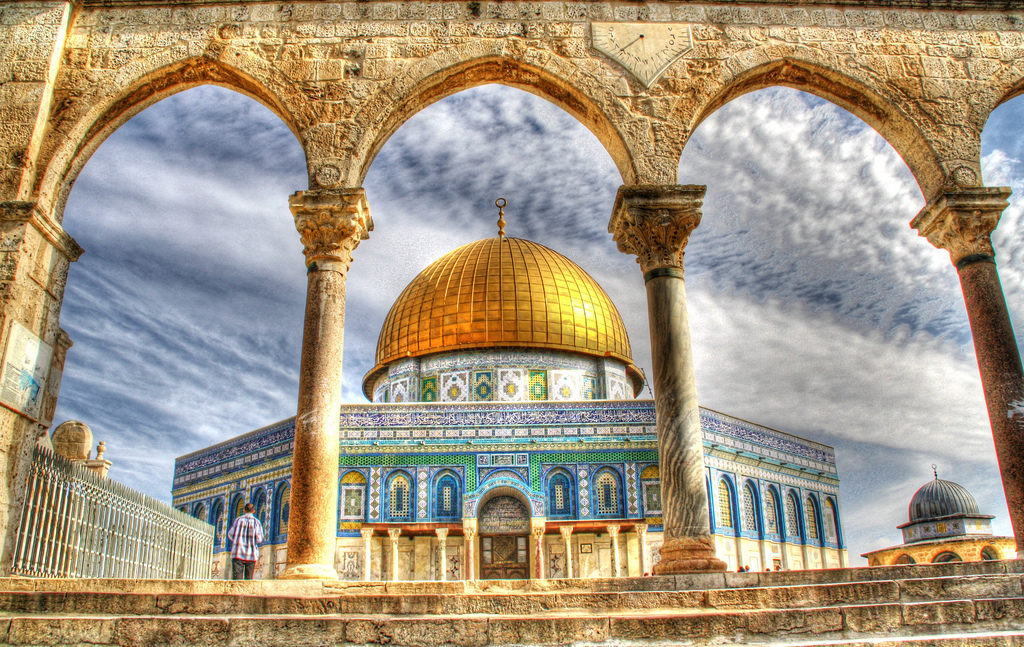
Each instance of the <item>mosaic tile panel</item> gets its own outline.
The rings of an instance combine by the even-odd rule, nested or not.
[[[527,374],[525,370],[517,369],[499,369],[498,374],[498,400],[507,401],[516,401],[525,399],[524,395],[527,391],[526,382],[527,384]]]
[[[626,484],[626,494],[627,512],[631,515],[639,515],[639,501],[637,481],[637,467],[635,463],[627,463],[625,468]]]
[[[443,374],[439,375],[439,391],[440,401],[445,402],[462,402],[470,400],[469,375],[465,372]]]
[[[548,400],[548,395],[547,372],[540,370],[530,370],[528,379],[529,397],[530,400]]]
[[[587,466],[578,466],[577,471],[578,501],[579,499],[579,518],[590,517],[590,500],[589,477],[589,470]]]
[[[460,466],[464,469],[467,492],[477,489],[477,473],[475,469],[474,454],[344,454],[339,457],[339,465],[344,466],[372,466],[371,479],[376,472],[377,486],[379,490],[381,466],[389,467],[400,466]]]
[[[607,391],[611,400],[625,400],[631,397],[628,386],[626,381],[616,376],[608,376],[607,381]]]
[[[582,381],[582,398],[586,400],[595,400],[600,398],[599,379],[593,376],[583,376]]]
[[[411,378],[407,377],[393,382],[390,390],[391,394],[391,401],[397,403],[406,402],[411,400],[410,393],[410,386]]]
[[[566,466],[581,463],[597,463],[648,462],[657,460],[657,450],[614,450],[608,451],[594,450],[592,451],[555,452],[540,452],[530,455],[530,481],[532,489],[539,492],[543,490],[542,465],[561,465]]]
[[[416,519],[425,520],[428,515],[429,473],[428,467],[420,466],[416,470],[417,486],[417,510]]]
[[[369,507],[369,518],[372,520],[379,520],[381,516],[381,467],[372,467],[370,471],[370,489],[371,493]]]
[[[420,400],[423,402],[436,402],[438,399],[438,395],[437,376],[431,376],[429,377],[424,377],[421,381],[421,389]]]
[[[477,401],[489,401],[493,399],[494,395],[494,381],[492,371],[474,371],[472,381],[472,400]]]
[[[581,399],[581,388],[580,390],[581,377],[578,372],[556,371],[551,371],[551,379],[550,400],[576,400]]]

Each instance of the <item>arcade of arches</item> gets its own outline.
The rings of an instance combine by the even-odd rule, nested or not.
[[[660,572],[723,568],[711,545],[683,277],[683,253],[690,233],[700,222],[703,187],[675,185],[678,159],[690,133],[712,111],[740,94],[772,85],[792,86],[835,102],[875,127],[905,159],[928,202],[910,224],[933,245],[948,250],[963,287],[1014,533],[1024,537],[1024,419],[1013,404],[1024,400],[1024,378],[989,239],[1008,203],[1009,189],[982,185],[979,136],[988,116],[1000,103],[1024,92],[1024,13],[1007,3],[949,0],[871,0],[856,5],[802,0],[741,5],[731,0],[644,3],[536,1],[430,2],[241,2],[201,0],[156,3],[133,0],[42,0],[0,4],[0,221],[3,227],[3,342],[6,354],[39,348],[21,369],[30,388],[4,389],[0,414],[0,517],[5,525],[0,563],[7,564],[31,443],[50,425],[69,339],[58,324],[68,266],[82,251],[61,227],[63,205],[76,175],[106,136],[146,106],[182,89],[209,83],[227,86],[260,100],[290,125],[306,152],[310,186],[291,197],[291,207],[305,250],[308,290],[293,463],[287,577],[332,576],[339,470],[337,455],[345,281],[354,249],[372,230],[369,198],[359,186],[376,153],[403,122],[427,104],[466,88],[488,83],[512,85],[545,97],[583,122],[605,146],[623,177],[609,227],[622,252],[635,255],[646,280],[651,328],[665,534]]]

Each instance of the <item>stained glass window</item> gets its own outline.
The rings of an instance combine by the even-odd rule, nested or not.
[[[620,504],[618,479],[609,471],[602,471],[596,480],[596,484],[598,508],[598,513],[602,515],[615,515],[620,514]]]
[[[742,513],[743,515],[743,529],[749,531],[758,531],[757,519],[755,503],[755,499],[752,488],[750,484],[746,484],[743,489]]]
[[[807,530],[808,538],[813,539],[818,539],[819,537],[816,510],[816,505],[814,501],[811,497],[807,497],[805,501],[806,526]]]
[[[830,542],[835,543],[837,540],[837,532],[836,513],[835,508],[831,500],[826,500],[825,505],[825,510],[823,516],[825,531],[825,539]]]
[[[719,527],[733,528],[733,514],[731,496],[731,490],[727,481],[724,478],[719,481],[718,488],[718,497]]]
[[[778,503],[774,491],[770,488],[765,491],[765,500],[766,528],[768,533],[776,534],[779,532],[777,510]]]
[[[456,481],[453,476],[447,475],[441,478],[438,482],[435,505],[436,512],[436,516],[440,518],[455,518],[459,516],[459,502],[458,489]]]
[[[787,539],[792,540],[799,540],[799,518],[797,512],[797,505],[795,496],[792,492],[786,497],[785,506],[786,527]]]
[[[406,519],[411,518],[411,489],[409,480],[406,476],[400,474],[393,478],[390,485],[389,496],[389,517],[396,519]]]
[[[557,473],[549,479],[548,496],[548,500],[549,516],[567,516],[572,514],[572,498],[570,481],[567,475],[563,473]]]

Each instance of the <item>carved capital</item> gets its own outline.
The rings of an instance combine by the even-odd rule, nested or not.
[[[398,540],[402,532],[400,528],[389,528],[387,531],[389,537],[392,542],[394,542]]]
[[[368,541],[372,539],[374,535],[374,529],[370,528],[363,528],[359,530],[364,541]]]
[[[446,540],[448,535],[449,529],[447,528],[435,528],[435,533],[438,539],[442,541]]]
[[[690,235],[700,222],[705,186],[691,185],[625,185],[619,188],[608,229],[621,252],[635,255],[645,275],[655,269],[670,268],[682,272],[684,251]]]
[[[573,526],[560,526],[559,531],[561,535],[564,540],[568,541],[573,531]]]
[[[338,270],[346,273],[352,261],[352,253],[361,241],[367,239],[374,226],[363,188],[350,189],[323,189],[297,192],[290,197],[289,204],[303,244],[307,267],[311,267],[316,263],[328,263]]]
[[[546,529],[542,526],[536,526],[531,528],[531,537],[536,541],[542,540],[545,535]]]
[[[11,201],[7,202],[0,202],[0,221],[25,222],[33,226],[48,241],[71,262],[77,261],[84,251],[75,240],[57,223],[44,214],[38,203],[27,201]]]
[[[609,535],[613,539],[618,536],[621,526],[617,524],[607,525],[606,529]]]
[[[641,538],[645,538],[648,528],[648,524],[644,523],[639,523],[634,526],[635,531]]]
[[[1007,187],[971,187],[945,190],[927,204],[909,224],[936,247],[949,251],[952,262],[956,265],[971,257],[992,258],[994,254],[990,236],[996,227],[1003,212],[1009,204],[1007,199],[1012,191]]]

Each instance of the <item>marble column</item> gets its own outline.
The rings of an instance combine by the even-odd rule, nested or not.
[[[938,248],[947,250],[958,272],[971,329],[1005,494],[1019,558],[1024,557],[1024,372],[996,266],[990,237],[1008,203],[1010,189],[1006,187],[972,187],[945,190],[929,202],[913,220],[911,226]]]
[[[607,526],[607,530],[611,540],[612,564],[612,577],[620,577],[620,562],[618,537],[619,537],[620,526],[616,524]]]
[[[644,523],[639,523],[634,526],[639,539],[640,563],[640,567],[642,575],[646,575],[650,572],[649,563],[647,536],[648,524]]]
[[[387,530],[391,548],[391,581],[399,581],[398,556],[399,558],[398,542],[401,532],[401,528],[391,528]]]
[[[571,535],[573,531],[573,526],[560,526],[559,531],[563,540],[565,556],[565,577],[570,579],[573,575],[572,562],[572,556]]]
[[[544,579],[544,554],[543,545],[545,534],[545,526],[534,526],[531,530],[531,536],[534,546],[534,579]]]
[[[364,581],[371,581],[372,575],[372,545],[374,530],[372,529],[363,528],[360,531],[363,541],[364,559]]]
[[[465,573],[463,579],[471,581],[476,579],[476,570],[475,557],[476,551],[475,546],[475,542],[477,531],[474,520],[474,525],[469,525],[464,521],[463,529],[465,558]]]
[[[654,570],[660,574],[726,570],[726,564],[715,557],[714,545],[711,537],[701,429],[683,277],[683,255],[690,234],[700,221],[705,186],[655,185],[621,186],[618,192],[609,228],[620,251],[636,255],[646,283],[651,341],[664,531],[661,560]]]
[[[447,577],[447,547],[446,545],[448,533],[448,528],[436,528],[435,533],[437,537],[439,550],[439,566],[439,581],[446,581]]]
[[[285,579],[338,578],[334,566],[337,521],[339,426],[346,277],[355,247],[367,237],[373,225],[362,188],[298,192],[290,197],[289,203],[303,244],[307,270],[307,293],[297,413],[295,424],[288,545],[288,565],[281,577]]]

